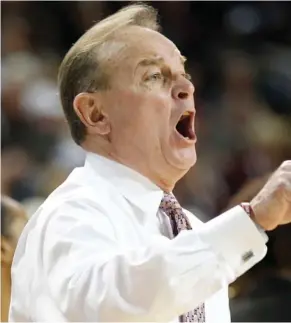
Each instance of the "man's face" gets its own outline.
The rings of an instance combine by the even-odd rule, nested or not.
[[[171,176],[177,180],[185,174],[196,161],[194,122],[195,112],[193,95],[194,88],[185,71],[182,56],[174,44],[158,32],[139,27],[130,27],[118,34],[118,43],[123,44],[116,54],[110,55],[107,61],[111,78],[111,89],[104,94],[104,105],[108,114],[111,132],[109,137],[113,148],[113,153],[121,162],[125,162],[131,166],[138,165],[138,169],[148,169],[164,181],[171,181]]]

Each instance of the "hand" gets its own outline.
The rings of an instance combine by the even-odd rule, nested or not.
[[[278,226],[284,224],[291,223],[291,160],[284,162],[275,172],[268,181],[263,188],[254,199],[250,202],[253,212],[253,220],[266,230],[273,230]]]

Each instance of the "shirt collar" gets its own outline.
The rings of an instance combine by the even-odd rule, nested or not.
[[[163,195],[163,191],[147,178],[136,171],[124,165],[117,162],[91,152],[86,155],[85,167],[91,166],[96,173],[115,187],[126,199],[144,212],[156,214],[159,208]]]

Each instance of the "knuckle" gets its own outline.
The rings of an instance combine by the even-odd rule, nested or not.
[[[286,179],[282,176],[281,176],[278,181],[277,187],[278,191],[285,191],[288,187],[288,183]]]
[[[281,170],[286,171],[291,170],[291,160],[287,160],[283,162],[280,167]]]

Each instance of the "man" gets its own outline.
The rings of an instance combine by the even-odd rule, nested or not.
[[[9,305],[10,301],[11,287],[11,266],[15,248],[19,237],[25,225],[27,220],[26,215],[21,205],[12,199],[6,196],[2,196],[1,199],[1,322],[7,322],[8,318]]]
[[[264,229],[269,230],[290,221],[290,162],[285,162],[262,191],[251,203],[252,215],[249,205],[237,206],[208,223],[202,224],[191,214],[181,208],[171,193],[177,182],[196,162],[194,122],[195,112],[193,97],[194,89],[184,68],[184,59],[174,44],[157,31],[156,15],[153,9],[144,5],[132,5],[98,23],[83,35],[68,52],[60,68],[59,80],[62,103],[74,140],[88,152],[84,167],[75,169],[65,182],[53,192],[31,219],[19,242],[13,266],[13,288],[10,321],[128,321],[163,321],[230,322],[227,285],[263,258],[266,252]]]

